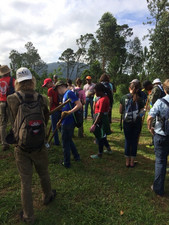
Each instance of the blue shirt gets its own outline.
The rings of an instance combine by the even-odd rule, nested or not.
[[[164,117],[168,107],[166,104],[159,99],[158,99],[153,106],[150,111],[149,114],[151,116],[154,118],[156,118],[155,131],[154,129],[155,133],[156,133],[160,135],[166,136],[162,128],[162,124],[158,117],[164,118],[162,117]],[[164,97],[163,97],[165,100],[169,102],[169,96],[168,94]]]
[[[72,90],[67,90],[63,96],[63,100],[62,101],[63,103],[70,98],[71,100],[71,102],[67,104],[62,108],[62,112],[64,111],[68,111],[72,109],[72,107],[73,109],[75,105],[74,102],[77,101],[78,101],[78,99],[74,92],[70,91]],[[70,116],[65,117],[62,121],[62,125],[68,124],[72,124],[74,123],[74,119],[72,114],[68,115]]]

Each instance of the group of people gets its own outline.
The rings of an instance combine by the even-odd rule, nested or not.
[[[21,190],[22,210],[20,215],[22,220],[27,223],[34,223],[34,217],[31,184],[33,169],[33,164],[40,178],[43,194],[43,202],[46,206],[56,197],[56,190],[51,188],[50,177],[48,171],[48,158],[45,146],[45,140],[47,124],[50,116],[54,139],[54,145],[60,145],[58,131],[61,135],[63,151],[63,161],[60,163],[66,168],[71,168],[71,163],[70,159],[71,153],[76,161],[80,161],[80,156],[76,146],[73,140],[74,130],[77,121],[76,112],[80,112],[86,121],[88,115],[88,106],[90,105],[93,122],[90,131],[95,137],[95,142],[98,146],[98,153],[90,156],[93,160],[102,158],[103,153],[112,154],[111,148],[107,138],[112,132],[110,125],[112,121],[111,116],[112,114],[114,86],[110,81],[110,77],[106,73],[102,74],[98,83],[94,84],[91,76],[86,76],[86,84],[82,88],[82,81],[79,77],[76,81],[76,86],[72,84],[71,79],[66,82],[57,79],[57,76],[45,79],[42,86],[47,88],[47,94],[49,101],[49,106],[46,98],[35,91],[36,89],[36,80],[28,68],[22,67],[16,71],[16,80],[10,76],[10,71],[9,67],[5,65],[0,67],[0,133],[2,148],[3,152],[9,149],[9,144],[14,144],[14,153],[18,170],[21,180]],[[169,138],[169,118],[167,119],[169,112],[169,78],[161,86],[161,81],[157,78],[153,82],[147,81],[143,82],[144,91],[142,88],[140,81],[136,79],[132,80],[129,85],[129,93],[123,96],[120,101],[120,107],[119,111],[122,116],[125,139],[125,155],[126,159],[125,166],[132,168],[136,166],[134,160],[137,154],[138,141],[146,111],[150,109],[147,121],[148,127],[153,137],[153,143],[156,157],[155,168],[155,177],[154,182],[151,188],[157,195],[164,195],[164,184],[167,162]],[[6,134],[7,119],[9,116],[12,129],[12,142]],[[84,139],[83,123],[78,128],[78,136]]]

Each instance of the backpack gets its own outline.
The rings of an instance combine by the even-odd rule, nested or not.
[[[78,88],[74,90],[74,92],[77,98],[81,101],[79,97],[79,92],[84,89]]]
[[[110,84],[107,82],[101,82],[105,87],[105,91],[108,97],[110,102],[110,106],[112,107],[113,103],[113,96]]]
[[[15,89],[13,85],[13,77],[10,77],[9,85],[7,93],[7,96],[13,94],[15,91]]]
[[[39,149],[40,150],[44,144],[45,136],[46,125],[45,124],[45,118],[42,109],[43,100],[41,95],[37,93],[33,94],[22,94],[18,92],[15,93],[15,94],[19,100],[20,104],[19,105],[17,114],[14,123],[13,130],[16,141],[18,146],[22,149],[27,152],[30,152],[35,151]]]
[[[160,85],[158,85],[159,90],[160,88],[161,93],[160,98],[166,97],[165,96],[166,94],[165,93],[162,86]]]
[[[169,102],[166,100],[162,98],[161,101],[167,105],[167,110],[164,117],[162,119],[162,128],[166,136],[168,136],[169,134]]]
[[[125,99],[125,105],[124,116],[123,121],[128,122],[136,122],[137,118],[138,120],[139,112],[138,104],[136,101],[134,104],[132,97],[132,95],[131,94],[127,94],[127,99]]]
[[[76,111],[77,112],[72,113],[74,119],[75,125],[78,129],[79,128],[83,125],[83,108]],[[72,106],[70,102],[69,101],[69,105],[72,110]],[[67,93],[67,97],[68,99],[68,95]]]

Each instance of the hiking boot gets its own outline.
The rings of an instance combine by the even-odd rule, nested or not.
[[[45,202],[44,201],[44,205],[48,205],[50,203],[55,199],[56,195],[56,190],[54,190],[56,189],[52,190],[52,194],[49,200]]]
[[[2,151],[5,151],[9,150],[10,146],[9,148],[9,145],[5,144],[7,145],[2,145]]]

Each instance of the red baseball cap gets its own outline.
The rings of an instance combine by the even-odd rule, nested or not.
[[[44,81],[44,82],[42,86],[43,87],[45,87],[47,83],[52,82],[52,79],[50,78],[46,78]]]

